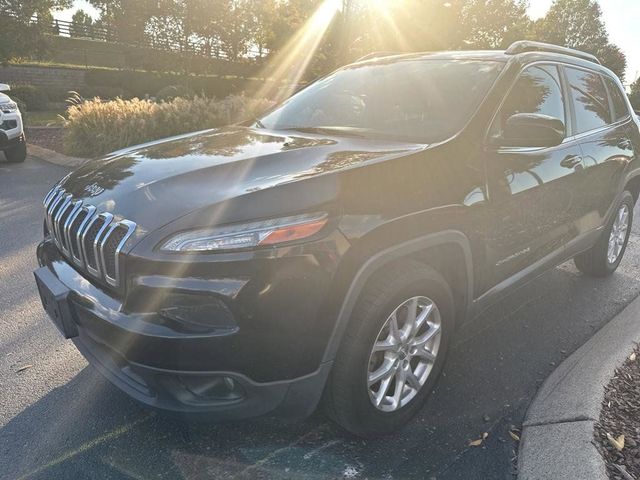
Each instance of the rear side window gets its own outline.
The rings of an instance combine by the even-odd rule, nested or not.
[[[570,89],[570,95],[574,104],[576,117],[575,134],[582,133],[605,126],[611,122],[611,118],[608,99],[604,84],[600,75],[592,72],[565,67]]]
[[[626,94],[623,93],[617,83],[609,77],[605,76],[604,79],[612,100],[613,111],[612,113],[614,122],[620,121],[629,116],[629,112],[626,100]]]
[[[518,113],[531,113],[542,114],[557,118],[565,122],[565,110],[560,80],[557,67],[553,65],[541,65],[529,67],[523,71],[503,104],[490,133],[491,137],[500,137],[506,120],[511,116]]]

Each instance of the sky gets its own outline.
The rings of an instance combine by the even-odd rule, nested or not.
[[[640,0],[598,0],[603,12],[603,16],[611,41],[619,46],[627,56],[627,69],[625,83],[630,84],[640,75]],[[86,0],[74,0],[73,8],[57,13],[55,17],[66,20],[70,20],[72,15],[77,9],[81,8],[94,17],[99,14]],[[534,20],[543,16],[548,10],[553,0],[529,0],[529,14]]]

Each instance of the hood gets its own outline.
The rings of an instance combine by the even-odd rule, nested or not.
[[[3,93],[0,93],[0,103],[4,103],[12,100],[11,99],[8,95],[7,95]]]
[[[292,131],[273,131],[243,127],[230,127],[176,137],[127,149],[103,158],[89,161],[62,181],[62,187],[76,198],[97,207],[99,211],[110,212],[117,218],[125,218],[137,223],[142,232],[152,231],[195,210],[259,191],[277,186],[404,155],[412,151],[424,149],[425,145],[378,141],[361,138],[303,134]]]

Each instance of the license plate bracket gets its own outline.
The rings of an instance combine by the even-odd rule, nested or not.
[[[78,336],[78,331],[75,319],[75,312],[69,299],[70,291],[47,267],[42,267],[34,271],[34,275],[39,292],[43,307],[55,325],[66,339],[74,338]]]

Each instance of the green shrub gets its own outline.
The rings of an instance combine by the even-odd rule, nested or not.
[[[179,98],[165,102],[154,102],[141,99],[104,101],[100,99],[87,100],[70,106],[67,111],[64,143],[66,152],[71,155],[88,157],[100,155],[129,146],[183,133],[221,126],[254,117],[271,106],[271,102],[263,99],[254,99],[243,96],[230,96],[221,101],[197,96],[191,99]]]
[[[15,99],[20,99],[26,106],[27,110],[32,111],[48,110],[49,99],[46,91],[42,88],[31,85],[18,85],[12,87],[10,94],[11,97]]]

